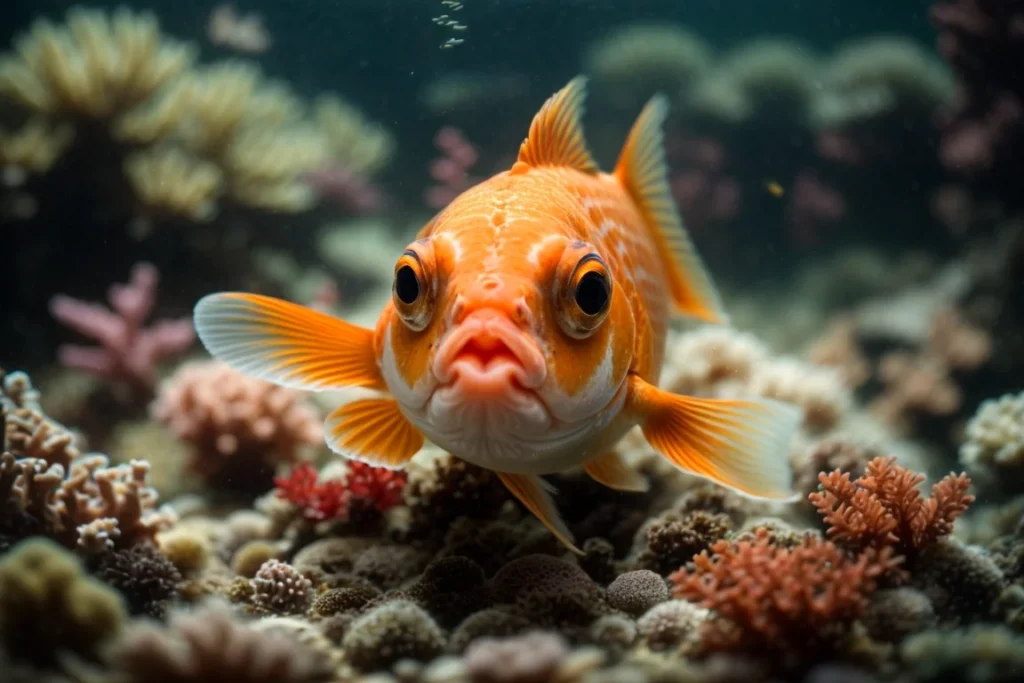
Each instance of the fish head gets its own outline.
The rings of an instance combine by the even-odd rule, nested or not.
[[[628,300],[603,255],[591,244],[544,227],[545,217],[537,217],[518,238],[514,229],[506,233],[500,250],[484,240],[475,248],[442,233],[413,242],[396,262],[392,297],[378,323],[378,338],[382,340],[381,365],[386,383],[409,419],[437,445],[475,464],[507,472],[552,471],[584,456],[586,447],[620,411],[634,344],[634,320]]]

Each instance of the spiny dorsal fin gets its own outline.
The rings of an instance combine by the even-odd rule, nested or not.
[[[648,102],[632,127],[622,151],[614,173],[633,198],[642,214],[663,260],[673,300],[679,312],[710,322],[724,324],[727,318],[717,292],[684,227],[671,193],[663,143],[662,125],[668,113],[668,105],[665,96],[657,95]]]
[[[547,166],[565,166],[587,173],[596,173],[598,169],[587,148],[580,123],[586,91],[586,77],[578,76],[549,98],[535,116],[531,125],[528,138],[522,143],[517,160],[532,167]]]

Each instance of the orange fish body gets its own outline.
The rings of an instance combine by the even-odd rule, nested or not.
[[[751,496],[778,499],[791,497],[787,447],[799,417],[795,409],[769,400],[723,401],[680,396],[657,389],[671,309],[711,322],[726,322],[716,292],[685,232],[669,192],[660,131],[667,109],[663,98],[653,98],[634,124],[613,174],[601,173],[587,151],[579,123],[585,82],[577,78],[547,101],[535,118],[514,166],[462,194],[432,220],[396,261],[393,295],[372,332],[288,302],[250,294],[228,293],[206,296],[196,307],[196,328],[207,349],[240,371],[288,386],[315,391],[356,386],[377,390],[381,395],[344,404],[327,417],[326,441],[337,453],[381,466],[403,467],[428,440],[456,456],[497,473],[509,489],[570,548],[577,551],[540,475],[582,466],[594,479],[619,490],[644,490],[647,482],[623,463],[613,446],[637,424],[653,447],[681,468]]]

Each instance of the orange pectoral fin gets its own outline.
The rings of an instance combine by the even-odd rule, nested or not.
[[[556,508],[548,490],[549,485],[539,477],[534,475],[504,473],[498,472],[498,476],[507,488],[531,511],[555,536],[562,543],[576,554],[583,555],[582,551],[574,544],[573,536],[565,524]]]
[[[751,497],[779,500],[792,500],[789,446],[800,421],[800,410],[790,405],[766,399],[745,401],[704,399],[678,395],[660,390],[635,376],[631,381],[627,408],[642,420],[643,434],[651,445],[680,469],[708,479]]]
[[[199,338],[210,353],[242,373],[292,388],[317,391],[354,387],[363,387],[382,390],[387,388],[376,362],[373,346],[374,333],[307,307],[266,296],[244,293],[219,293],[203,297],[195,307],[194,322]]]
[[[353,401],[334,410],[325,420],[325,439],[331,450],[345,457],[362,461],[375,466],[397,469],[402,468],[424,446],[424,437],[414,425],[401,413],[396,400],[373,398]]]
[[[613,451],[587,462],[582,466],[588,475],[598,482],[615,490],[634,492],[645,492],[649,488],[647,480],[640,474],[631,468],[624,462],[619,454]]]

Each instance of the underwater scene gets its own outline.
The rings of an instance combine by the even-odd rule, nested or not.
[[[0,683],[1020,683],[1024,677],[1024,0],[778,0],[8,0],[0,6],[0,605]]]

